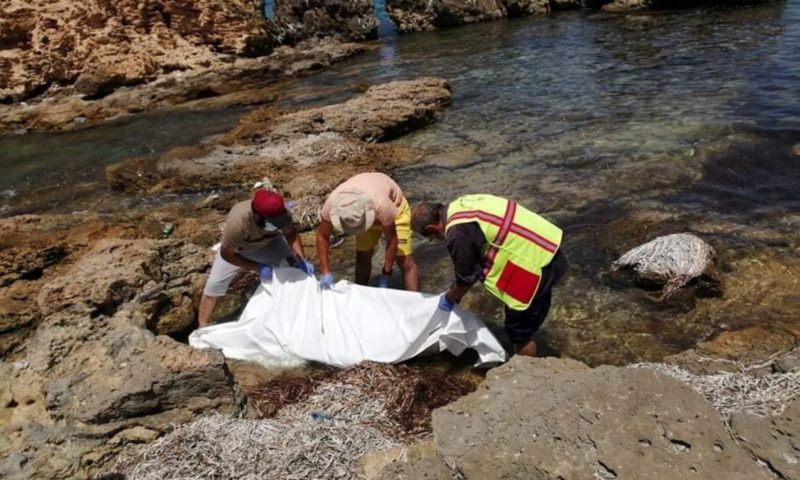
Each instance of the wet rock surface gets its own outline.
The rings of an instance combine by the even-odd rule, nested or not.
[[[400,148],[373,143],[392,139],[435,121],[435,114],[451,102],[450,86],[442,79],[425,78],[410,81],[399,81],[373,87],[362,95],[341,104],[296,111],[284,111],[269,107],[257,110],[248,115],[216,145],[176,149],[156,158],[133,159],[107,168],[107,177],[113,187],[129,192],[180,192],[204,190],[210,188],[248,185],[265,177],[296,203],[295,215],[304,229],[316,225],[316,213],[323,197],[339,183],[353,174],[372,170],[387,171],[412,159],[413,153]]]
[[[713,406],[684,384],[657,372],[626,368],[604,367],[592,369],[572,360],[533,359],[516,356],[506,364],[489,372],[486,381],[476,392],[434,412],[433,421],[436,446],[442,458],[450,462],[466,478],[530,478],[545,479],[568,478],[670,478],[696,475],[708,478],[770,478],[768,472],[760,467],[730,436]],[[396,464],[390,467],[392,474],[407,477],[416,466]]]

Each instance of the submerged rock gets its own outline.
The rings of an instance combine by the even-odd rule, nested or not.
[[[631,250],[624,254],[612,264],[611,272],[632,271],[635,275],[634,281],[645,286],[656,286],[662,288],[662,298],[666,298],[691,281],[702,277],[707,285],[703,291],[709,294],[721,294],[714,263],[716,254],[713,248],[697,236],[686,233],[663,236]]]
[[[537,359],[515,356],[506,364],[490,371],[484,384],[475,392],[433,413],[434,438],[441,457],[452,465],[467,479],[496,478],[576,479],[619,478],[670,479],[695,475],[702,478],[767,479],[771,477],[729,435],[714,407],[688,386],[663,374],[643,369],[604,367],[590,369],[581,363],[569,360]],[[408,473],[417,471],[414,464],[395,463],[382,478],[411,478]]]

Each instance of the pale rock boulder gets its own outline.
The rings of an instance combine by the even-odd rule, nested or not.
[[[796,426],[800,415],[800,400],[795,400],[788,405],[781,415],[766,418],[746,413],[738,413],[733,415],[731,419],[731,427],[744,449],[760,460],[777,478],[790,479],[800,478],[800,427]]]
[[[204,272],[209,268],[211,256],[209,252],[187,242],[177,241],[104,239],[98,242],[62,275],[45,284],[39,295],[37,303],[44,314],[63,312],[92,316],[112,315],[126,303],[133,302],[125,307],[134,310],[144,326],[158,333],[175,333],[186,329],[194,322],[196,314],[196,303],[205,278]]]
[[[591,369],[575,360],[537,359],[515,356],[506,364],[490,371],[485,382],[473,393],[433,413],[434,436],[440,456],[456,468],[467,479],[491,478],[553,480],[567,478],[577,480],[644,478],[670,480],[677,478],[724,478],[730,480],[770,479],[769,475],[730,436],[715,408],[688,386],[665,375],[644,369],[605,367]],[[408,473],[417,471],[415,463],[397,464],[388,467],[394,478],[411,478]]]

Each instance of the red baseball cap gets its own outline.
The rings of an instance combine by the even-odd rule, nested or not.
[[[278,228],[282,228],[291,223],[291,217],[287,211],[283,197],[276,192],[264,189],[260,189],[255,192],[251,205],[253,212]]]

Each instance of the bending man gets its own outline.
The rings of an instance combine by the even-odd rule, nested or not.
[[[329,262],[330,238],[334,231],[356,236],[356,265],[355,280],[357,284],[365,285],[369,282],[372,256],[381,236],[385,237],[386,247],[382,271],[378,281],[378,287],[386,288],[395,262],[402,271],[406,290],[419,291],[418,271],[412,257],[411,222],[410,208],[399,186],[385,174],[374,172],[355,175],[338,186],[328,198],[322,208],[320,225],[317,231],[316,243],[322,276],[320,282],[321,287],[330,288],[334,281]]]
[[[212,313],[218,298],[226,294],[230,284],[236,276],[244,270],[257,273],[262,280],[270,280],[272,276],[272,268],[285,262],[300,269],[312,276],[315,268],[305,258],[303,248],[281,195],[265,189],[257,189],[252,200],[241,201],[232,207],[225,221],[220,249],[217,253],[200,302],[198,321],[200,327],[209,325]]]
[[[440,297],[439,309],[450,312],[476,281],[481,281],[486,289],[505,304],[505,329],[518,354],[536,356],[537,348],[531,337],[543,323],[549,311],[553,287],[565,273],[568,267],[566,260],[559,248],[562,240],[562,231],[545,219],[510,200],[495,196],[482,194],[459,197],[448,206],[438,203],[423,203],[416,207],[412,216],[412,228],[419,234],[432,239],[444,239],[455,267],[455,280],[451,288]]]

